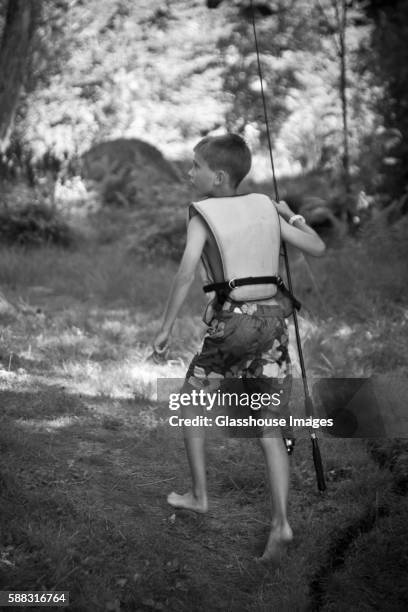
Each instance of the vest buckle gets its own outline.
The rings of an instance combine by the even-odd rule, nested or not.
[[[231,279],[228,283],[229,288],[232,290],[236,287],[235,280],[237,279]]]
[[[286,289],[285,285],[281,277],[279,276],[276,277],[277,283],[276,281],[277,286],[280,290],[285,289]]]

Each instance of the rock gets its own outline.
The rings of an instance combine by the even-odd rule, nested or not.
[[[123,138],[97,144],[87,151],[82,157],[82,166],[81,171],[85,179],[91,180],[95,182],[105,204],[129,208],[138,205],[152,206],[156,203],[160,203],[160,194],[166,192],[170,186],[181,184],[181,178],[177,169],[162,154],[157,148],[141,140]]]

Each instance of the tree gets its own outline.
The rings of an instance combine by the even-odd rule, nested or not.
[[[140,0],[136,3],[131,0],[70,0],[69,8],[55,36],[48,25],[41,27],[41,62],[46,62],[46,69],[39,73],[37,67],[37,85],[28,92],[26,104],[22,105],[16,136],[26,150],[31,149],[34,160],[41,159],[47,150],[60,161],[81,155],[97,142],[126,137],[142,139],[152,143],[167,155],[182,157],[200,135],[223,123],[226,103],[222,87],[220,62],[216,50],[216,41],[224,28],[224,22],[205,8],[199,0]],[[55,14],[55,2],[44,0],[46,16]],[[59,70],[49,68],[53,55],[56,69],[59,62]]]
[[[408,6],[405,0],[371,0],[363,4],[369,16],[373,18],[375,24],[371,40],[371,53],[367,59],[367,63],[373,75],[373,88],[376,92],[374,99],[375,108],[382,119],[383,134],[378,133],[376,137],[380,136],[385,142],[378,171],[382,178],[381,187],[386,197],[390,200],[401,197],[408,189],[408,48],[407,44],[408,32]],[[408,206],[403,210],[408,214]]]
[[[286,149],[304,171],[328,164],[333,167],[337,163],[338,151],[342,151],[340,159],[345,190],[349,196],[351,189],[351,161],[356,158],[357,140],[369,127],[367,117],[363,118],[366,108],[366,84],[358,73],[357,51],[368,35],[367,21],[360,8],[351,6],[350,0],[277,0],[252,3],[256,21],[271,129],[277,144],[283,140]],[[251,4],[249,0],[237,0],[229,6],[228,16],[233,29],[219,43],[225,61],[224,88],[232,98],[229,120],[234,129],[243,129],[245,124],[256,123],[262,132],[262,110],[251,26]],[[215,8],[223,3],[215,2],[208,3]]]
[[[9,143],[15,115],[21,91],[25,81],[31,43],[41,9],[41,0],[8,0],[6,7],[6,11],[0,48],[0,153],[4,152]]]
[[[327,11],[320,0],[317,0],[317,6],[334,38],[336,48],[336,52],[340,63],[339,89],[342,111],[343,135],[343,154],[342,158],[344,182],[347,196],[350,197],[351,191],[350,161],[349,150],[348,117],[347,85],[346,68],[346,48],[346,39],[348,16],[348,5],[347,0],[331,0],[331,7],[334,14],[334,24],[327,13]]]

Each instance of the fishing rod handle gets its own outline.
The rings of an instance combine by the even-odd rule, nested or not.
[[[314,464],[316,475],[318,490],[322,492],[326,491],[326,486],[324,474],[322,461],[320,451],[316,434],[313,433],[311,436],[312,446],[312,451]]]

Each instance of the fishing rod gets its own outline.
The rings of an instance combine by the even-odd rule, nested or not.
[[[260,81],[261,93],[267,137],[273,180],[276,202],[280,201],[278,186],[276,176],[273,154],[266,101],[264,90],[263,79],[256,26],[255,21],[255,13],[253,0],[250,0],[251,16],[257,60],[258,75]],[[292,312],[294,324],[297,346],[302,377],[305,400],[305,412],[307,417],[313,417],[314,411],[313,401],[310,392],[303,355],[296,308],[292,308]],[[326,489],[322,460],[316,433],[310,429],[313,459],[316,473],[317,484],[319,491],[325,491]],[[282,240],[282,246],[289,292],[293,294],[292,282],[288,254],[286,244]]]

